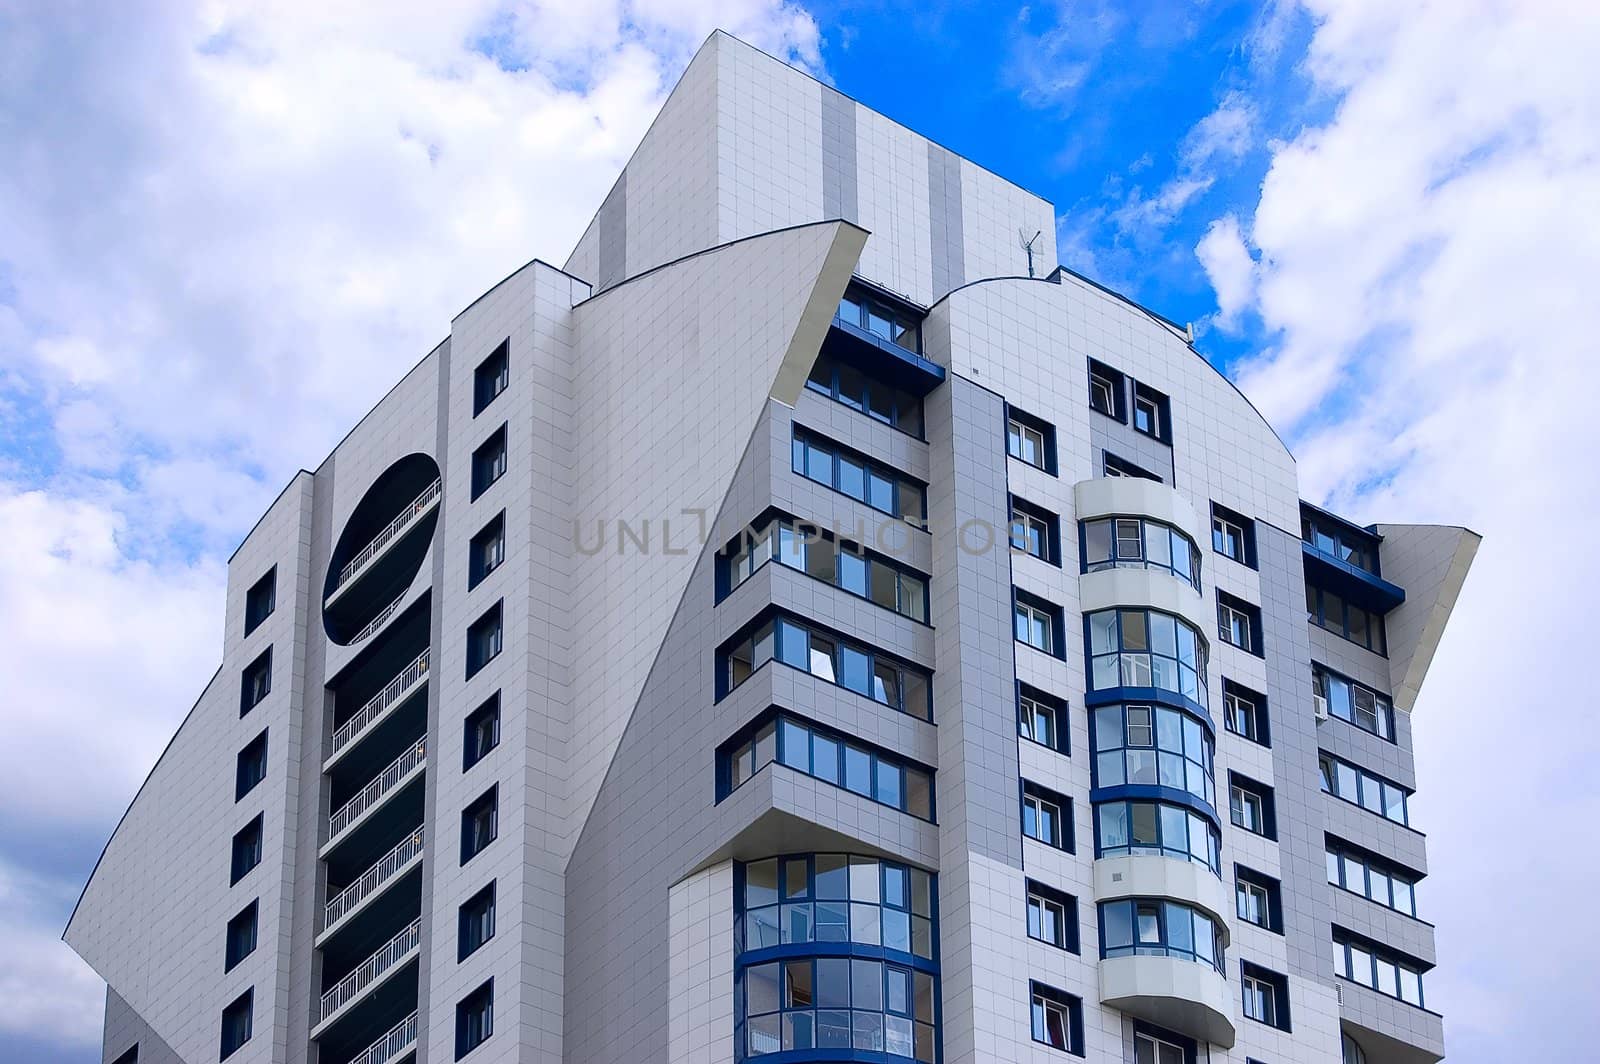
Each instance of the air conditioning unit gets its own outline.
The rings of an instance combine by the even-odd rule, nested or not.
[[[1329,715],[1327,699],[1325,695],[1318,694],[1314,694],[1313,698],[1314,710],[1314,719],[1320,722],[1328,719]]]
[[[1337,1004],[1341,1007],[1344,1005],[1344,995],[1342,986],[1336,982],[1334,986]]]

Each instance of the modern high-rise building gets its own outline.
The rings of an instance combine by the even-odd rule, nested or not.
[[[114,832],[65,935],[108,984],[104,1060],[145,1064],[499,1064],[1123,1061],[1133,1064],[1419,1064],[1443,1057],[1442,1021],[1425,988],[1436,945],[1416,889],[1428,863],[1407,803],[1415,788],[1410,712],[1479,540],[1459,527],[1355,524],[1300,500],[1294,459],[1267,423],[1173,322],[1054,264],[1052,205],[739,41],[716,33],[695,57],[563,268],[534,260],[475,300],[315,471],[296,474],[230,560],[222,663]]]

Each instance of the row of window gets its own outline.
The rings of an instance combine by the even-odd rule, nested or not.
[[[724,691],[732,691],[761,666],[774,659],[920,719],[931,720],[930,677],[926,672],[891,659],[878,651],[807,626],[790,618],[782,616],[760,623],[749,636],[740,639],[723,652]]]
[[[1398,785],[1325,753],[1320,753],[1319,758],[1320,785],[1323,791],[1348,802],[1355,804],[1399,824],[1408,825],[1407,791]]]
[[[1379,575],[1378,564],[1377,537],[1371,533],[1357,530],[1327,515],[1320,514],[1302,504],[1302,539],[1322,552],[1375,575]]]
[[[1317,704],[1329,714],[1385,739],[1394,740],[1393,712],[1391,704],[1385,696],[1320,666],[1314,666],[1313,689]]]
[[[816,435],[796,430],[792,447],[792,466],[795,473],[850,497],[891,516],[920,523],[926,519],[926,486],[893,469]]]
[[[1169,572],[1200,590],[1200,552],[1189,536],[1169,524],[1149,519],[1120,517],[1091,520],[1082,523],[1085,572],[1093,572],[1111,568],[1151,568]]]
[[[722,752],[725,793],[730,793],[767,765],[775,761],[810,776],[925,820],[933,821],[932,774],[897,757],[791,715],[781,714],[759,725],[751,737]]]
[[[1207,644],[1194,627],[1178,617],[1151,609],[1113,609],[1089,613],[1090,689],[1101,690],[1117,687],[1155,688],[1183,695],[1203,705],[1207,702],[1206,686]]]
[[[745,1046],[749,1057],[798,1050],[864,1050],[931,1063],[935,1060],[935,977],[930,973],[875,959],[840,957],[818,957],[750,965],[741,971]]]
[[[1196,718],[1174,709],[1144,705],[1111,705],[1094,708],[1095,787],[1106,787],[1130,784],[1160,785],[1188,791],[1208,803],[1214,803],[1214,742]]]
[[[1326,850],[1327,876],[1330,884],[1363,896],[1379,904],[1412,917],[1416,916],[1415,884],[1416,878],[1387,864],[1351,850],[1335,847],[1330,843]]]
[[[731,592],[771,559],[919,622],[928,621],[928,580],[878,555],[839,540],[815,526],[783,517],[741,535],[723,556],[725,587]]]
[[[1124,423],[1128,422],[1128,379],[1123,373],[1095,360],[1089,360],[1089,405],[1096,412]],[[1133,382],[1132,424],[1135,430],[1164,443],[1171,444],[1170,401],[1166,395],[1142,383]]]
[[[1138,800],[1101,802],[1095,803],[1097,857],[1105,857],[1153,854],[1195,861],[1221,876],[1220,833],[1205,817],[1182,806],[1163,802]]]
[[[1223,930],[1213,918],[1198,909],[1182,903],[1157,899],[1126,899],[1099,904],[1101,956],[1105,958],[1138,955],[1170,956],[1204,963],[1222,972],[1224,964]]]
[[[1383,616],[1346,601],[1331,591],[1308,584],[1306,590],[1307,613],[1310,623],[1378,654],[1386,654],[1386,636]]]
[[[1335,975],[1420,1008],[1424,1006],[1421,965],[1416,961],[1385,951],[1363,940],[1336,932],[1332,943]]]
[[[921,440],[924,433],[923,404],[921,398],[869,375],[853,365],[823,354],[817,359],[807,380],[808,388]]]
[[[854,855],[821,853],[751,862],[743,866],[744,884],[740,900],[743,920],[737,927],[737,953],[797,943],[851,943],[882,948],[929,961],[934,957],[932,876],[923,870],[892,862]]]
[[[836,315],[843,321],[914,353],[920,353],[920,324],[914,315],[857,287],[852,287],[841,300]]]

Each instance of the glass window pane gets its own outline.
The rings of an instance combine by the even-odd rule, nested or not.
[[[845,785],[848,789],[864,796],[870,797],[872,793],[872,770],[871,755],[866,751],[852,745],[846,744],[844,760],[845,768]]]
[[[911,941],[910,914],[905,911],[885,908],[881,910],[882,920],[882,944],[884,948],[905,952],[911,952],[912,946]]]
[[[846,856],[842,854],[818,854],[815,858],[815,892],[818,899],[848,899],[848,864]]]
[[[1117,611],[1107,610],[1090,614],[1090,649],[1092,654],[1105,654],[1117,651]]]
[[[874,690],[872,667],[872,660],[866,653],[846,645],[840,647],[840,661],[841,667],[839,681],[843,686],[871,698]]]
[[[749,863],[745,867],[745,908],[751,909],[761,906],[776,903],[778,899],[778,880],[777,861],[772,859]]]
[[[1084,527],[1084,536],[1086,560],[1091,568],[1105,563],[1111,559],[1112,523],[1108,520],[1088,521]]]
[[[1097,809],[1100,842],[1102,849],[1107,850],[1128,846],[1128,821],[1126,804],[1118,802],[1099,805]]]
[[[1132,902],[1115,902],[1101,906],[1101,915],[1102,927],[1105,943],[1108,949],[1127,947],[1133,945]]]
[[[837,1049],[849,1049],[851,1043],[850,1012],[846,1009],[837,1011],[827,1011],[819,1010],[816,1015],[816,1048]],[[840,962],[848,965],[848,961]]]
[[[815,990],[817,1003],[821,1008],[836,1007],[848,1007],[850,990],[850,963],[848,959],[832,958],[818,958],[816,962],[816,985]]]
[[[867,494],[867,471],[861,463],[849,457],[841,456],[838,463],[839,469],[839,480],[838,489],[845,494],[857,499],[865,499]]]
[[[870,858],[851,857],[849,875],[851,900],[876,904],[880,901],[880,863]]]
[[[852,902],[850,906],[851,912],[851,940],[857,943],[873,945],[881,944],[880,908],[876,905]]]
[[[809,1008],[814,1004],[813,969],[811,960],[789,961],[784,965],[784,1008]]]
[[[867,562],[863,556],[845,549],[838,555],[838,574],[839,586],[854,594],[865,596],[867,592]]]
[[[781,719],[780,724],[780,747],[782,763],[799,771],[809,773],[810,769],[810,733],[800,725],[787,719]]]
[[[924,819],[931,819],[931,786],[928,774],[919,770],[907,768],[905,772],[906,794],[905,810],[911,815]]]
[[[899,809],[903,800],[903,783],[902,772],[899,766],[888,763],[880,759],[876,764],[876,784],[874,798],[880,803]]]
[[[836,785],[840,783],[840,744],[831,738],[813,733],[811,738],[812,754],[812,773],[818,778]]]
[[[747,1013],[753,1015],[777,1011],[779,1007],[779,982],[782,965],[778,963],[772,963],[752,966],[746,969],[745,974]]]

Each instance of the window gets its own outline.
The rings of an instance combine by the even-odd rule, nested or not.
[[[1050,423],[1013,408],[1008,408],[1007,439],[1007,455],[1054,475],[1056,472],[1055,429]]]
[[[1026,882],[1026,909],[1027,931],[1029,937],[1072,953],[1079,953],[1076,900],[1070,895],[1031,879]]]
[[[1134,463],[1106,451],[1103,457],[1103,475],[1109,477],[1123,477],[1145,479],[1157,482],[1162,482],[1162,477]]]
[[[832,1051],[836,1059],[866,1059],[849,1054],[851,1050],[930,1062],[934,1061],[934,975],[880,959],[829,956],[778,961],[746,966],[735,979],[743,987],[739,999],[744,1028],[743,1047],[747,1058],[783,1051]]]
[[[1220,833],[1212,823],[1200,814],[1180,805],[1153,801],[1114,801],[1095,803],[1097,843],[1097,858],[1141,854],[1154,854],[1193,861],[1209,868],[1220,877]]]
[[[1379,904],[1408,916],[1416,917],[1415,885],[1419,877],[1415,873],[1330,838],[1326,850],[1328,883],[1365,897]]]
[[[1256,565],[1254,522],[1238,513],[1213,503],[1212,513],[1213,546],[1215,551],[1253,569]]]
[[[1386,630],[1383,616],[1346,601],[1334,592],[1308,584],[1306,588],[1307,615],[1310,623],[1380,655],[1386,655]]]
[[[505,391],[509,383],[509,337],[500,343],[491,354],[474,369],[474,400],[473,417],[477,416],[500,394]]]
[[[460,863],[463,865],[493,842],[497,836],[498,827],[497,806],[497,784],[482,795],[463,810],[461,817],[461,852]]]
[[[253,987],[237,998],[224,1009],[221,1022],[221,1044],[220,1059],[225,1060],[250,1040],[252,1035],[253,1013]]]
[[[1420,1008],[1425,1007],[1422,983],[1424,965],[1420,961],[1335,927],[1333,943],[1335,975]]]
[[[1120,372],[1098,361],[1090,360],[1088,365],[1089,377],[1089,397],[1091,409],[1106,416],[1122,422],[1127,421],[1126,406],[1126,377]]]
[[[495,930],[495,915],[496,883],[492,880],[489,885],[479,891],[460,906],[458,916],[458,962],[464,959],[493,937]]]
[[[1060,565],[1060,543],[1059,518],[1054,513],[1012,496],[1009,541],[1013,550],[1028,554],[1054,565]]]
[[[257,943],[257,930],[258,902],[253,900],[248,906],[229,921],[226,929],[225,952],[225,972],[230,971],[255,950]]]
[[[781,516],[752,525],[724,549],[719,559],[723,595],[730,593],[771,559],[919,622],[928,621],[928,578],[878,555],[841,541],[816,526]]]
[[[735,923],[735,952],[741,953],[810,942],[856,944],[931,962],[934,956],[933,934],[934,877],[921,869],[868,857],[831,852],[769,859],[738,866],[743,875],[741,917]]]
[[[1319,769],[1323,791],[1397,823],[1408,826],[1407,797],[1410,792],[1393,783],[1325,753],[1319,753]]]
[[[257,736],[237,755],[236,778],[236,801],[240,800],[265,778],[267,759],[267,730]]]
[[[1301,503],[1302,539],[1320,552],[1376,576],[1380,575],[1378,549],[1381,539],[1374,533],[1358,528],[1333,515]]]
[[[1084,1055],[1081,999],[1060,990],[1037,982],[1030,982],[1032,1040],[1080,1056]]]
[[[920,329],[917,316],[907,309],[891,305],[889,301],[867,293],[861,287],[853,285],[839,305],[836,317],[848,326],[860,329],[914,353],[920,353]]]
[[[1133,425],[1136,431],[1164,443],[1171,443],[1170,424],[1170,402],[1166,395],[1143,384],[1135,383],[1134,390]]]
[[[1105,690],[1119,687],[1154,688],[1179,694],[1204,706],[1207,701],[1206,678],[1207,646],[1197,629],[1175,615],[1144,609],[1110,609],[1087,614],[1091,661],[1090,690]]]
[[[1270,839],[1276,838],[1273,796],[1271,788],[1235,773],[1230,773],[1230,819],[1235,826]]]
[[[1164,523],[1147,519],[1118,517],[1082,521],[1083,551],[1083,572],[1093,572],[1114,568],[1145,568],[1166,571],[1184,581],[1196,590],[1200,590],[1200,557],[1198,548],[1186,534]]]
[[[275,611],[275,600],[276,566],[274,566],[252,586],[248,589],[246,596],[244,626],[244,635],[248,636]]]
[[[792,466],[795,473],[837,491],[891,516],[919,524],[926,519],[925,485],[824,438],[797,429],[793,439]]]
[[[1069,752],[1069,733],[1066,706],[1061,701],[1026,685],[1019,685],[1018,706],[1018,719],[1019,733],[1022,737],[1065,754]]]
[[[272,649],[270,646],[245,669],[241,677],[241,703],[240,716],[242,717],[267,697],[271,690],[271,673]]]
[[[502,564],[505,556],[505,514],[503,510],[470,540],[469,547],[469,590],[476,587],[481,581]]]
[[[1116,704],[1096,707],[1092,713],[1095,752],[1094,786],[1157,785],[1189,792],[1209,804],[1214,803],[1214,740],[1196,716],[1163,706]]]
[[[802,623],[782,614],[771,619],[757,622],[747,635],[739,636],[721,651],[721,695],[733,690],[761,666],[774,659],[923,720],[931,720],[931,678],[924,670],[902,663],[873,648],[838,638],[834,634]]]
[[[502,651],[503,641],[502,602],[498,602],[469,627],[467,635],[466,678],[471,678]]]
[[[1139,955],[1160,955],[1199,962],[1221,971],[1224,963],[1221,928],[1209,915],[1186,904],[1160,899],[1127,899],[1100,904],[1101,956],[1105,958]]]
[[[1236,906],[1239,919],[1277,933],[1282,933],[1281,887],[1278,880],[1248,868],[1236,865]]]
[[[464,722],[464,752],[463,771],[469,770],[498,745],[500,737],[500,692],[497,692],[469,715]]]
[[[1219,590],[1217,598],[1219,633],[1223,641],[1252,654],[1263,656],[1260,608]]]
[[[507,427],[503,425],[472,453],[471,468],[471,499],[475,500],[504,474],[507,468],[508,453],[507,440]]]
[[[458,1003],[456,1009],[456,1044],[455,1059],[459,1060],[490,1037],[493,1031],[493,979],[483,984]]]
[[[1063,618],[1061,609],[1021,590],[1014,590],[1014,624],[1016,640],[1055,657],[1064,657],[1062,622]]]
[[[235,884],[261,862],[263,854],[263,817],[258,815],[233,836],[231,847],[231,872],[230,885]]]
[[[1264,746],[1270,746],[1269,726],[1266,697],[1224,678],[1223,684],[1224,722],[1227,730],[1246,739]]]
[[[807,387],[868,416],[920,439],[924,430],[923,404],[920,398],[881,380],[853,364],[825,354],[818,358],[807,381]]]
[[[933,821],[933,788],[931,771],[894,755],[787,713],[769,714],[719,749],[719,801],[774,761],[822,781],[928,821]]]
[[[1137,1029],[1134,1036],[1135,1054],[1135,1064],[1191,1064],[1194,1056],[1178,1043]]]
[[[1290,1030],[1287,983],[1286,977],[1246,962],[1242,962],[1242,1011],[1247,1018],[1286,1031]]]
[[[1071,800],[1066,796],[1025,779],[1022,785],[1022,826],[1024,835],[1050,846],[1070,853],[1074,851],[1071,820]]]
[[[139,1047],[137,1043],[113,1060],[110,1064],[138,1064],[139,1056]]]
[[[1341,1040],[1342,1056],[1342,1064],[1367,1064],[1367,1059],[1363,1049],[1354,1040],[1348,1033],[1344,1033]]]
[[[1313,689],[1316,707],[1330,715],[1390,741],[1394,741],[1393,710],[1388,697],[1321,666],[1313,664]]]

